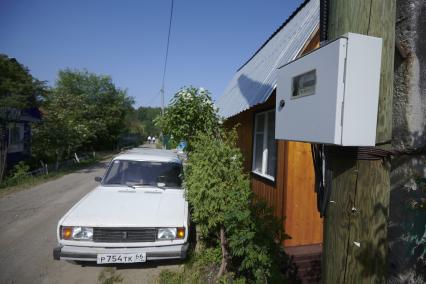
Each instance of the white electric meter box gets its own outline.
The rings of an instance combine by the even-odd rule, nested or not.
[[[378,106],[381,62],[382,39],[353,33],[349,33],[283,66],[278,69],[278,77],[276,103],[276,139],[348,146],[375,146]]]

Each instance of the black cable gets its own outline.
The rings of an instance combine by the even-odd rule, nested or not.
[[[328,37],[327,27],[328,25],[328,7],[329,5],[328,0],[320,0],[320,42],[322,42],[327,41]]]
[[[174,0],[172,0],[171,5],[170,15],[169,24],[168,35],[167,39],[166,52],[164,65],[162,82],[162,86],[161,88],[164,93],[164,88],[166,71],[167,65],[169,48],[170,40],[171,28],[172,24],[173,10],[174,4]]]
[[[425,147],[412,149],[402,150],[393,149],[387,150],[376,147],[364,147],[366,146],[358,147],[352,147],[332,146],[328,146],[327,151],[330,156],[337,157],[342,157],[354,159],[359,160],[388,160],[393,157],[405,155],[413,155],[424,154],[426,151]]]
[[[321,217],[325,217],[330,200],[332,187],[331,183],[332,179],[332,167],[331,163],[334,157],[356,160],[366,160],[370,161],[379,160],[389,161],[392,157],[407,155],[424,155],[426,152],[426,147],[414,148],[416,149],[398,150],[393,149],[389,150],[385,150],[377,147],[348,147],[329,145],[325,146],[321,144],[311,144],[312,156],[315,175],[315,191],[317,195],[317,207]]]
[[[325,213],[326,208],[326,204],[323,203],[327,200],[329,194],[326,191],[325,178],[324,173],[325,175],[325,169],[324,165],[325,161],[324,150],[324,146],[321,144],[311,144],[311,149],[314,168],[315,178],[315,191],[317,195],[317,208],[320,213],[321,217],[323,217]]]
[[[323,217],[326,215],[328,204],[330,200],[331,192],[331,182],[332,174],[330,160],[326,156],[325,146],[322,144],[311,144],[312,155],[314,167],[315,177],[315,191],[317,195],[317,208],[319,212],[321,217]]]

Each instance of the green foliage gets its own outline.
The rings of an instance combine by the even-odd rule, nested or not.
[[[146,141],[148,136],[155,136],[158,138],[160,135],[160,129],[154,124],[154,120],[161,112],[161,108],[147,107],[140,107],[137,109],[130,108],[126,113],[125,120],[122,136],[120,134],[119,147],[132,146],[136,146]]]
[[[69,94],[59,94],[54,91],[46,95],[43,104],[43,110],[44,114],[42,122],[33,126],[33,151],[36,156],[42,159],[49,161],[56,159],[61,160],[83,145],[84,142],[92,138],[93,133],[91,133],[88,123],[82,114],[85,110],[84,101],[82,97]]]
[[[194,208],[192,216],[194,220],[200,227],[202,235],[206,236],[209,232],[218,230],[220,226],[224,224],[229,212],[234,213],[233,208],[240,212],[237,216],[243,218],[250,214],[247,205],[250,199],[251,194],[248,177],[241,173],[242,163],[242,159],[240,151],[234,146],[234,135],[220,135],[223,137],[217,138],[200,132],[196,139],[193,143],[194,149],[190,155],[185,174],[185,182],[187,189],[187,198]]]
[[[36,79],[30,74],[28,69],[17,61],[15,58],[10,58],[4,54],[0,54],[0,107],[6,107],[20,109],[35,107],[37,103],[38,96],[42,94],[45,88],[44,83]]]
[[[30,177],[28,174],[30,167],[23,162],[22,161],[15,165],[14,167],[10,176],[10,177],[7,178],[6,183],[9,185],[15,185],[26,180],[30,178]]]
[[[189,281],[185,281],[185,274],[181,272],[177,272],[166,269],[165,269],[160,272],[158,282],[160,284],[169,284],[169,283],[177,284],[192,283]]]
[[[219,265],[220,265],[221,253],[220,249],[216,248],[207,248],[198,253],[190,252],[183,268],[178,271],[164,270],[160,272],[159,279],[159,284],[182,284],[191,283],[196,284],[213,283],[217,283],[216,275]]]
[[[157,107],[139,107],[136,111],[138,120],[139,120],[143,127],[144,131],[144,135],[145,137],[152,136],[154,136],[153,135],[158,137],[161,131],[155,124],[154,122],[156,117],[158,117],[161,113],[161,109]]]
[[[202,250],[199,254],[204,255],[208,252],[217,252],[215,262],[206,263],[199,256],[195,261],[185,266],[185,270],[179,273],[165,272],[162,276],[163,283],[242,283],[249,282],[264,283],[270,280],[280,279],[277,258],[279,250],[279,244],[275,241],[286,235],[280,232],[282,223],[274,217],[271,211],[264,204],[254,203],[249,178],[243,171],[243,157],[236,143],[236,130],[229,132],[221,129],[217,112],[207,91],[191,87],[183,89],[176,93],[164,116],[157,118],[157,124],[162,128],[164,133],[172,136],[175,141],[185,140],[188,144],[189,159],[185,171],[185,178],[186,196],[192,208],[191,217],[200,229],[200,236],[204,243]],[[221,261],[230,265],[229,270],[217,280],[223,271],[218,269]],[[220,238],[220,230],[225,231],[225,241],[222,249]],[[272,271],[278,272],[272,277]]]
[[[94,150],[111,149],[116,145],[119,135],[126,130],[126,115],[132,111],[133,98],[127,96],[125,92],[116,87],[109,76],[98,75],[84,71],[74,71],[67,69],[59,72],[59,77],[54,88],[44,96],[42,105],[43,121],[34,128],[34,152],[41,158],[51,160],[54,156],[58,160],[65,158],[78,150]]]
[[[117,272],[113,267],[109,267],[102,270],[98,277],[98,281],[102,283],[103,284],[107,284],[122,283],[124,279],[122,275],[118,273]]]
[[[184,140],[188,142],[187,150],[192,150],[192,141],[198,132],[202,132],[209,133],[214,131],[218,126],[219,117],[211,99],[210,94],[207,90],[200,88],[188,87],[182,89],[174,95],[174,96],[166,110],[164,116],[160,116],[156,119],[156,123],[162,130],[164,134],[168,134],[173,138],[174,142],[178,142]]]
[[[14,58],[10,58],[4,54],[0,54],[0,181],[2,181],[4,175],[7,157],[7,144],[6,137],[7,125],[8,123],[16,120],[20,115],[20,110],[37,106],[38,98],[45,90],[44,83],[32,77],[27,68],[21,64]]]
[[[0,198],[10,193],[29,188],[54,179],[61,177],[66,174],[74,172],[77,170],[83,169],[96,164],[106,159],[110,159],[114,153],[112,152],[100,152],[102,153],[97,153],[95,157],[83,160],[80,160],[80,163],[76,163],[69,165],[63,166],[57,171],[51,171],[47,174],[32,175],[26,174],[31,167],[26,164],[22,167],[18,167],[24,169],[18,171],[22,174],[16,175],[17,169],[12,170],[11,175],[2,182],[0,184]],[[13,176],[21,176],[21,178],[13,178]]]
[[[93,145],[113,145],[116,141],[118,136],[125,126],[125,116],[132,108],[134,102],[133,98],[127,96],[125,91],[118,89],[113,83],[111,77],[103,75],[98,75],[84,71],[74,71],[67,69],[59,72],[59,79],[57,80],[54,94],[57,96],[74,96],[78,98],[77,105],[67,105],[71,108],[77,113],[73,113],[79,118],[86,119],[86,126],[89,130],[91,134],[88,138],[92,138],[85,143]]]
[[[249,178],[243,171],[243,158],[240,151],[236,145],[236,131],[228,132],[219,129],[216,136],[199,132],[193,143],[193,150],[189,156],[189,161],[185,171],[185,185],[187,189],[186,195],[189,202],[193,206],[192,219],[198,224],[202,239],[209,239],[212,246],[219,246],[218,235],[222,226],[226,229],[227,243],[233,266],[237,268],[238,274],[256,282],[265,282],[271,275],[271,269],[274,263],[274,256],[278,251],[278,245],[274,240],[281,237],[280,233],[281,225],[273,216],[272,212],[264,205],[257,203],[253,204],[253,198],[249,183]]]

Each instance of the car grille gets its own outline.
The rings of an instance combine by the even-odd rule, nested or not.
[[[119,243],[124,242],[155,242],[157,230],[154,228],[94,228],[93,233],[93,242],[115,242]]]

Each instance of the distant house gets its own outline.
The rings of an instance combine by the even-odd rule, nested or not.
[[[290,235],[291,239],[284,241],[283,245],[287,252],[294,255],[296,262],[299,266],[299,275],[312,273],[312,269],[319,269],[320,256],[322,249],[323,223],[317,210],[316,197],[314,190],[314,176],[310,144],[275,140],[275,123],[277,72],[277,68],[314,49],[319,46],[319,19],[320,9],[319,0],[306,0],[270,37],[236,73],[228,85],[224,93],[217,103],[219,114],[225,118],[225,126],[231,128],[238,125],[237,130],[239,138],[238,142],[245,159],[245,170],[251,174],[251,187],[258,197],[263,199],[274,209],[275,215],[284,219],[283,224],[286,233]],[[287,123],[297,123],[297,121],[290,121]],[[316,263],[315,268],[310,264]]]
[[[26,160],[31,156],[31,125],[32,123],[40,121],[41,115],[37,108],[29,108],[31,109],[18,110],[14,110],[15,114],[14,113],[15,118],[8,123],[7,127],[7,131],[5,139],[8,146],[7,149],[7,167],[10,168],[21,161]]]

